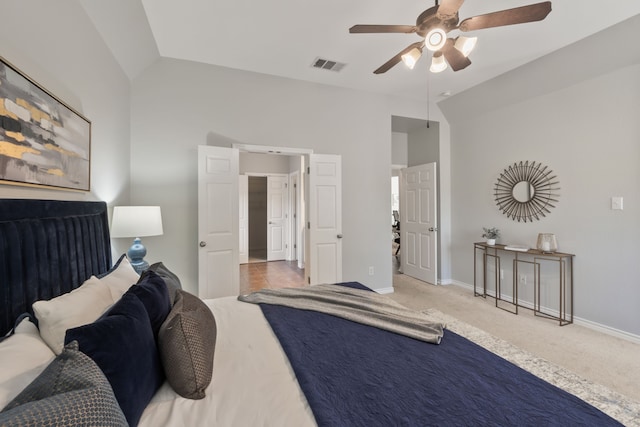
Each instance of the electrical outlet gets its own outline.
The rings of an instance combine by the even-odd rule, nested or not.
[[[371,266],[369,268],[369,275],[372,276],[374,275],[374,268],[375,267]]]
[[[527,276],[524,274],[520,274],[519,277],[519,281],[521,285],[526,285],[527,283]]]

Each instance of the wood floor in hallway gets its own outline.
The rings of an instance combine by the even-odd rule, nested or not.
[[[299,268],[296,261],[272,261],[270,262],[254,262],[240,265],[240,290],[241,294],[247,294],[264,288],[273,289],[292,287],[302,287],[306,286],[304,278],[304,270]]]

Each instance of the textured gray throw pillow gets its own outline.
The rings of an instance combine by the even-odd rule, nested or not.
[[[171,271],[161,262],[158,262],[153,264],[146,270],[142,273],[140,280],[141,282],[144,278],[146,271],[154,271],[157,274],[163,278],[167,286],[171,303],[173,305],[175,301],[175,294],[178,289],[182,289],[181,283],[177,275]]]
[[[81,426],[128,426],[127,422],[120,408],[107,379],[93,360],[78,350],[78,345],[76,341],[68,344],[60,355],[56,357],[44,371],[0,412],[0,425],[21,427],[34,426],[64,426],[68,427]]]
[[[162,362],[167,380],[174,390],[181,396],[191,399],[202,399],[205,395],[205,390],[212,380],[213,361],[217,331],[215,320],[209,308],[197,297],[182,290],[177,290],[174,306],[161,327],[158,336],[158,343]]]

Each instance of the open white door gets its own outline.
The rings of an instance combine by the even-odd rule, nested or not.
[[[267,261],[285,260],[286,256],[286,242],[287,220],[288,198],[288,190],[287,185],[288,179],[288,175],[267,175]]]
[[[329,155],[311,154],[309,158],[308,181],[309,185],[308,222],[308,235],[309,261],[306,265],[309,284],[330,284],[342,282],[342,222],[341,161],[341,155]]]
[[[248,175],[240,175],[239,178],[239,263],[244,264],[248,263],[249,249],[248,250],[249,228],[248,191]]]
[[[400,190],[400,206],[401,256],[403,273],[426,282],[437,284],[437,224],[436,163],[431,163],[423,165],[401,169]]]
[[[214,298],[239,295],[239,203],[238,199],[239,189],[239,153],[237,149],[209,146],[198,146],[198,220],[199,252],[199,298]]]

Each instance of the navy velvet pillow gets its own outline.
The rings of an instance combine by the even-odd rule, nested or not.
[[[158,332],[162,324],[171,310],[172,305],[169,296],[168,289],[163,278],[153,271],[145,272],[144,277],[139,281],[137,285],[131,287],[127,292],[136,295],[144,305],[149,317],[154,336],[157,339]]]
[[[153,264],[146,270],[142,273],[140,281],[144,279],[144,276],[150,272],[154,272],[164,279],[166,285],[168,289],[169,295],[172,305],[174,304],[177,290],[182,288],[181,283],[177,275],[168,269],[162,262],[158,262]]]
[[[65,342],[78,341],[80,351],[92,358],[104,373],[111,385],[117,400],[130,426],[136,426],[145,408],[157,390],[163,383],[165,378],[151,324],[145,306],[141,300],[131,292],[127,292],[105,315],[93,323],[67,330]]]

